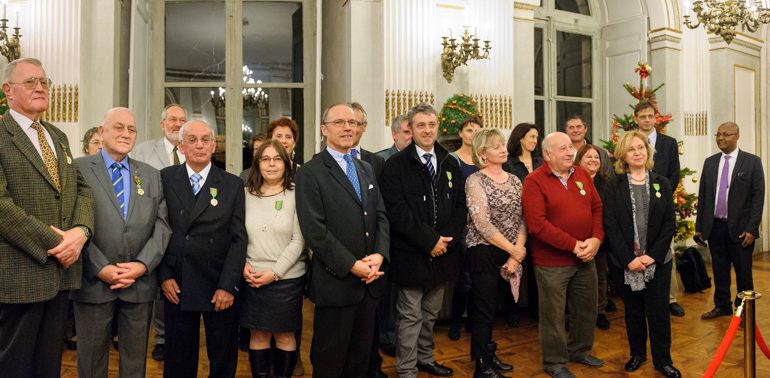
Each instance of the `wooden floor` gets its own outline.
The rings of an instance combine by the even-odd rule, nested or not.
[[[711,309],[713,289],[703,293],[691,294],[680,293],[678,301],[686,309],[686,316],[682,318],[672,317],[672,355],[675,366],[679,368],[685,377],[700,377],[705,371],[728,327],[731,318],[724,317],[706,321],[700,319],[700,314]],[[628,347],[623,320],[622,302],[617,297],[613,300],[618,304],[618,311],[608,314],[611,324],[610,331],[597,330],[593,354],[605,360],[605,366],[597,369],[571,363],[567,366],[579,377],[650,377],[661,376],[654,370],[650,359],[636,372],[630,374],[623,371],[623,366],[628,358]],[[498,356],[504,361],[515,365],[515,377],[547,377],[542,368],[536,323],[523,314],[520,327],[510,328],[501,321],[495,326],[493,338],[499,345]],[[464,333],[459,341],[448,340],[446,326],[437,326],[435,330],[435,353],[437,361],[454,369],[456,377],[472,377],[474,367],[469,357],[470,334]],[[764,335],[770,335],[770,253],[755,254],[754,272],[755,290],[766,295],[757,302],[757,321]],[[739,330],[723,362],[715,377],[743,377],[743,331]],[[308,358],[312,329],[312,304],[306,301],[302,353],[302,358],[305,362],[306,376],[310,376],[312,369]],[[63,358],[62,377],[76,377],[76,354],[72,351],[65,351]],[[770,377],[770,361],[757,349],[757,377]],[[237,377],[250,377],[247,354],[240,351]],[[148,357],[147,377],[162,377],[162,365]],[[199,376],[204,377],[209,373],[203,344],[200,350]],[[385,356],[383,371],[395,378],[395,359]],[[117,353],[112,349],[110,356],[110,377],[117,376]]]

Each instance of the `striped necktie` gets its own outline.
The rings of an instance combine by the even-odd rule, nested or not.
[[[31,127],[36,130],[43,160],[44,163],[48,171],[57,190],[61,192],[61,185],[57,161],[56,157],[51,147],[45,137],[45,134],[41,124],[37,121],[32,123]]]
[[[111,175],[112,183],[116,196],[117,201],[119,205],[122,215],[125,220],[126,212],[124,196],[124,187],[123,178],[121,170],[122,166],[120,163],[115,162],[110,166],[111,170]]]
[[[426,161],[425,165],[427,170],[431,177],[434,184],[436,184],[437,178],[434,166],[433,166],[431,158],[432,158],[432,154],[430,153],[426,153],[421,156],[426,160]]]
[[[194,195],[197,196],[201,188],[200,181],[202,180],[202,176],[198,173],[194,173],[194,174],[190,176],[190,181],[192,186],[192,190]]]

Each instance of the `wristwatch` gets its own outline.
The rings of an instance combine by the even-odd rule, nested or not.
[[[84,233],[87,238],[87,240],[90,240],[92,237],[92,233],[89,227],[83,225],[79,225],[76,227],[79,227]]]

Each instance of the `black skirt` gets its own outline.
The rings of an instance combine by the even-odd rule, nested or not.
[[[255,288],[247,285],[243,291],[241,320],[240,325],[245,328],[254,329],[266,332],[297,332],[301,326],[303,291],[305,276],[296,278],[280,280],[263,287]]]

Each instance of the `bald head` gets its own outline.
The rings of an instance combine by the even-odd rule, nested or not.
[[[739,127],[736,123],[732,122],[724,122],[718,127],[717,132],[715,136],[717,145],[723,153],[728,154],[732,152],[737,148],[737,144],[739,139]]]
[[[543,139],[542,146],[544,159],[553,172],[560,176],[564,174],[573,166],[574,158],[574,150],[572,146],[572,143],[568,135],[562,132],[554,132],[549,134]]]
[[[136,141],[137,128],[135,124],[135,119],[133,114],[128,108],[118,107],[107,111],[99,128],[99,132],[102,138],[104,151],[114,160],[118,162],[124,159],[133,148]]]

